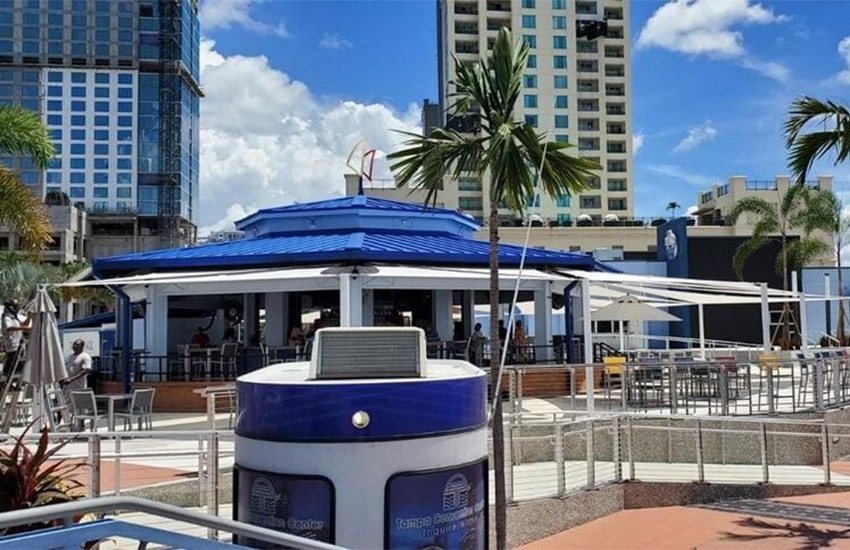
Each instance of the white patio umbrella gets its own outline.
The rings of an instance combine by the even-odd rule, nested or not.
[[[47,416],[47,424],[52,429],[54,424],[50,414],[44,414],[50,409],[44,405],[47,398],[46,391],[46,385],[56,383],[68,377],[55,314],[56,309],[45,287],[40,287],[33,301],[28,304],[27,311],[32,314],[32,320],[27,357],[22,376],[23,382],[33,384],[34,416],[39,419],[39,429]]]
[[[680,322],[680,318],[648,304],[639,298],[630,294],[625,294],[606,306],[602,307],[591,313],[591,319],[597,321],[620,321],[620,348],[624,348],[623,321],[636,322],[653,321]]]

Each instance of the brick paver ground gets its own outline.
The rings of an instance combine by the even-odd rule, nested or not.
[[[606,549],[653,550],[667,549],[674,550],[716,550],[734,548],[783,550],[788,549],[850,549],[850,522],[840,521],[822,523],[793,519],[759,516],[757,510],[729,512],[693,507],[666,507],[623,511],[541,540],[522,546],[521,550]],[[775,499],[781,503],[794,504],[815,513],[819,510],[832,511],[850,511],[850,492]]]

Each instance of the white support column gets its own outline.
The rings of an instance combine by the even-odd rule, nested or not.
[[[702,359],[706,359],[705,329],[704,306],[701,302],[698,306],[699,334],[700,350],[700,354]]]
[[[265,298],[265,341],[267,345],[273,347],[286,346],[288,342],[288,338],[289,328],[288,324],[289,302],[289,293],[276,292],[274,293],[266,293]],[[246,335],[250,338],[250,333]]]
[[[146,350],[150,355],[157,356],[165,356],[168,352],[168,297],[160,294],[154,284],[147,288],[146,304],[145,337]]]
[[[349,327],[362,326],[362,320],[363,316],[362,309],[362,283],[358,276],[346,273],[340,273],[340,326],[345,327]]]
[[[799,317],[799,326],[801,341],[801,351],[805,352],[808,351],[808,341],[807,337],[808,333],[806,294],[804,293],[798,293],[800,314]]]
[[[365,326],[369,327],[374,326],[374,289],[362,289],[362,321],[361,326]]]
[[[544,281],[542,289],[534,292],[535,330],[535,335],[534,342],[536,347],[534,351],[538,359],[544,361],[549,361],[553,359],[552,336],[552,285],[551,281]]]
[[[452,299],[453,295],[452,290],[441,289],[433,291],[432,296],[434,328],[437,332],[441,340],[448,341],[453,339],[454,330],[452,316]]]
[[[765,352],[770,352],[772,348],[770,330],[770,317],[768,295],[768,288],[767,283],[760,283],[761,297],[761,313],[762,329],[763,347]]]
[[[581,284],[582,291],[581,295],[582,305],[582,313],[584,337],[584,359],[585,365],[586,403],[588,411],[595,411],[594,394],[593,342],[591,318],[591,302],[590,281],[587,279],[582,279]]]

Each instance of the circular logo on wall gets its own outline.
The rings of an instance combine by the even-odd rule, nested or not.
[[[664,245],[668,261],[671,261],[677,258],[678,252],[678,240],[675,234],[672,229],[667,229],[664,239]]]

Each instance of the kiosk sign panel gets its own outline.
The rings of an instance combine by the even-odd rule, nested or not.
[[[334,486],[326,477],[281,474],[270,472],[263,472],[237,467],[236,484],[236,491],[239,497],[235,508],[235,516],[238,521],[302,537],[329,543],[334,543]],[[249,540],[239,542],[258,548],[271,548],[272,545],[259,541]]]
[[[487,547],[487,490],[486,459],[472,464],[422,472],[407,472],[396,474],[387,481],[386,492],[385,547],[394,549],[465,550],[479,550]]]

